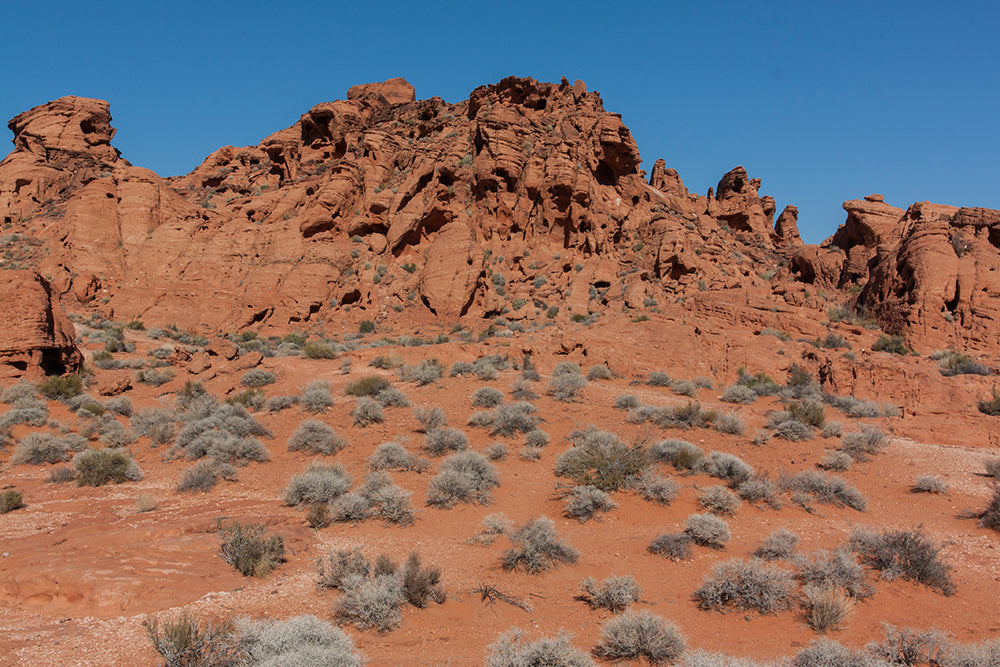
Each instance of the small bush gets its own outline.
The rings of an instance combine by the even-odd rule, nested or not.
[[[745,423],[736,414],[730,413],[718,414],[713,423],[714,428],[719,432],[734,435],[742,435],[745,431]]]
[[[359,397],[365,396],[374,397],[380,392],[390,387],[391,383],[385,377],[377,375],[373,375],[363,377],[347,385],[344,390],[345,395]]]
[[[539,429],[535,429],[525,434],[525,446],[535,448],[544,448],[549,444],[550,439],[547,433]]]
[[[715,485],[703,489],[698,498],[699,505],[704,509],[715,515],[726,516],[733,516],[742,504],[740,498],[734,493],[728,489],[722,486]]]
[[[473,374],[473,365],[471,362],[463,361],[458,361],[453,363],[448,374],[452,377],[455,377]]]
[[[761,371],[754,375],[747,374],[743,369],[740,369],[739,376],[737,380],[737,384],[745,386],[752,390],[758,396],[765,396],[777,394],[781,387],[766,372]]]
[[[503,460],[507,457],[508,452],[508,448],[506,444],[497,442],[499,443],[494,443],[488,446],[486,450],[486,454],[489,459],[494,461]]]
[[[552,376],[573,375],[582,375],[582,369],[578,364],[568,361],[564,361],[557,364],[553,369]]]
[[[583,389],[587,384],[587,380],[582,375],[566,373],[561,375],[553,375],[550,380],[549,391],[547,392],[557,400],[563,402],[572,402],[578,399]]]
[[[400,625],[402,621],[401,609],[404,602],[402,583],[397,573],[387,573],[368,579],[363,579],[359,577],[349,578],[344,587],[344,595],[336,602],[335,615],[339,622],[352,624],[359,630],[363,631],[373,629],[382,634],[387,633]]]
[[[672,381],[668,374],[658,371],[652,371],[648,377],[647,384],[651,386],[662,387],[670,387],[672,382]]]
[[[330,407],[334,405],[334,400],[332,395],[330,383],[325,380],[317,380],[306,385],[302,390],[299,397],[299,403],[308,411],[314,413],[324,412]]]
[[[423,448],[432,456],[441,456],[448,453],[464,451],[468,446],[468,438],[462,431],[451,428],[438,428],[430,431],[426,434]]]
[[[977,515],[980,526],[1000,532],[1000,485],[994,485],[991,497],[985,508]]]
[[[154,446],[167,444],[173,441],[175,434],[176,415],[173,411],[157,408],[142,408],[130,418],[130,426],[137,435],[149,437]]]
[[[257,389],[248,389],[226,397],[226,403],[237,403],[251,410],[257,410],[264,405],[266,399],[263,390]]]
[[[693,381],[681,379],[683,380],[674,380],[671,384],[671,389],[675,394],[694,398],[697,396],[697,387]]]
[[[503,392],[491,387],[483,387],[474,392],[472,399],[472,405],[478,407],[495,407],[499,405],[503,402],[504,398]]]
[[[6,489],[0,496],[0,514],[5,514],[15,510],[20,509],[26,506],[24,501],[22,492],[16,489]]]
[[[692,537],[686,533],[669,533],[660,535],[653,540],[648,547],[649,552],[655,554],[663,556],[672,560],[684,560],[690,558],[692,554],[692,550],[691,545],[693,541]]]
[[[385,419],[384,412],[382,406],[374,399],[363,396],[358,398],[355,407],[350,413],[353,419],[353,424],[363,428],[375,423],[382,423]]]
[[[133,406],[130,398],[126,396],[119,396],[108,399],[104,406],[108,412],[126,417],[131,417],[133,413]]]
[[[345,448],[348,444],[332,427],[320,421],[310,419],[302,422],[289,439],[288,444],[289,451],[304,451],[317,454],[332,455]]]
[[[613,613],[620,613],[628,608],[630,604],[640,599],[641,589],[632,576],[606,578],[598,584],[595,579],[588,577],[580,583],[581,598],[594,609],[606,609]]]
[[[239,639],[242,655],[242,665],[335,665],[339,667],[361,667],[364,663],[353,642],[342,630],[314,616],[305,615],[293,617],[283,621],[242,621],[239,625]],[[200,663],[206,665],[223,665],[232,663],[219,661]]]
[[[955,586],[949,575],[951,568],[940,557],[941,547],[936,545],[918,529],[893,531],[888,530],[878,533],[858,528],[852,536],[850,541],[851,549],[859,554],[867,564],[880,572],[883,579],[890,580],[901,578],[923,584],[947,596],[955,593]]]
[[[573,647],[569,642],[569,636],[563,635],[553,638],[545,637],[530,643],[524,639],[524,633],[517,628],[513,628],[499,637],[489,648],[486,661],[486,667],[522,667],[535,666],[540,667],[548,665],[563,667],[593,667],[594,663],[585,653]]]
[[[209,621],[204,624],[186,612],[162,623],[157,617],[148,616],[142,624],[154,649],[163,658],[165,667],[179,667],[235,664],[240,656],[232,623],[228,621],[218,622]]]
[[[80,374],[74,374],[63,377],[55,376],[49,377],[43,382],[37,386],[37,391],[46,398],[52,400],[59,400],[71,398],[80,395],[84,390],[83,380]]]
[[[791,416],[790,412],[780,411],[769,414],[766,424],[767,427],[773,429],[776,437],[792,442],[798,442],[812,439],[816,433],[816,429],[808,424],[800,421]]]
[[[13,404],[27,400],[36,399],[38,391],[34,383],[26,381],[20,381],[4,390],[0,396],[0,401],[6,404]]]
[[[725,481],[734,487],[752,478],[754,474],[754,469],[736,456],[720,452],[712,452],[709,457],[706,472],[710,475]]]
[[[640,403],[636,396],[629,394],[621,394],[615,398],[615,407],[624,410],[630,410],[639,407]]]
[[[841,439],[841,450],[849,455],[856,461],[865,461],[871,456],[876,454],[889,445],[889,437],[884,433],[876,428],[862,425],[860,431],[843,435]]]
[[[496,407],[492,412],[490,421],[491,435],[509,437],[519,433],[526,434],[536,429],[541,420],[534,414],[538,410],[532,404],[524,401],[520,401],[515,403]]]
[[[984,414],[991,416],[1000,416],[1000,389],[995,385],[992,390],[992,394],[991,398],[978,401],[977,406],[979,411]]]
[[[280,535],[269,535],[262,524],[250,524],[246,525],[234,522],[226,527],[219,522],[218,532],[222,541],[220,548],[220,557],[245,576],[264,577],[284,561],[284,541]]]
[[[576,519],[582,523],[594,518],[600,513],[610,511],[618,506],[611,500],[608,494],[592,486],[579,486],[572,488],[566,500],[565,507],[565,516]]]
[[[901,336],[895,335],[889,336],[885,334],[881,334],[878,340],[872,346],[872,351],[883,351],[899,355],[909,355],[913,353]]]
[[[802,399],[804,400],[791,402],[788,407],[788,409],[793,419],[817,428],[822,428],[825,422],[825,409],[821,402],[811,399]]]
[[[362,334],[366,334],[375,332],[376,328],[375,323],[371,320],[362,320],[359,324],[358,333]]]
[[[436,567],[424,567],[417,552],[411,552],[406,563],[401,568],[401,573],[404,597],[408,603],[418,608],[425,608],[431,600],[441,604],[445,599],[445,594],[440,582],[440,569]]]
[[[499,486],[499,476],[495,467],[483,455],[473,451],[466,451],[450,456],[443,461],[439,472],[430,482],[426,504],[446,509],[460,503],[487,505],[490,501],[490,493],[492,489]]]
[[[221,478],[231,481],[236,479],[236,469],[231,465],[213,460],[200,461],[185,469],[182,474],[181,480],[177,488],[178,492],[200,491],[207,492],[211,490]]]
[[[502,554],[502,567],[507,570],[522,570],[530,574],[537,574],[557,567],[561,564],[571,564],[576,562],[579,554],[572,546],[560,540],[554,529],[553,521],[544,516],[529,520],[526,524],[509,536],[514,546]]]
[[[313,464],[304,472],[292,477],[284,494],[285,503],[290,506],[302,504],[330,503],[337,499],[349,489],[351,484],[351,478],[340,465],[324,466]]]
[[[737,384],[726,388],[723,392],[721,398],[723,402],[739,404],[751,404],[757,400],[758,395],[753,389],[741,384]]]
[[[353,576],[367,578],[371,571],[371,565],[360,549],[356,548],[351,550],[345,549],[331,551],[326,558],[320,558],[316,563],[316,569],[319,577],[318,584],[319,588],[342,589],[346,580]]]
[[[891,664],[914,665],[939,665],[944,662],[951,644],[947,635],[940,631],[931,629],[922,631],[909,628],[898,628],[884,623],[882,628],[884,636],[883,641],[870,643],[866,648],[872,656]]]
[[[756,611],[762,614],[771,614],[790,608],[792,604],[793,581],[790,572],[759,560],[734,559],[717,565],[711,574],[695,592],[693,596],[702,610],[723,610],[731,608],[743,611]]]
[[[69,440],[46,433],[34,432],[25,436],[16,446],[11,456],[10,463],[15,465],[24,464],[39,465],[45,463],[60,463],[69,459],[71,450]]]
[[[725,521],[711,514],[693,514],[687,518],[685,533],[689,535],[694,542],[700,545],[716,549],[722,549],[730,538],[730,531]]]
[[[647,611],[636,612],[629,611],[608,621],[602,628],[602,639],[595,651],[598,655],[611,660],[644,658],[652,664],[659,664],[676,660],[686,650],[686,642],[674,625],[666,622],[662,618]]]
[[[921,475],[916,478],[911,488],[915,492],[923,493],[942,494],[946,493],[948,489],[948,485],[941,480],[933,476]]]
[[[419,386],[423,386],[435,382],[443,376],[444,368],[435,360],[422,360],[416,367],[403,366],[400,370],[401,378],[405,381],[410,381],[414,382]]]
[[[77,454],[73,459],[73,465],[76,471],[77,486],[91,486],[96,487],[111,482],[118,484],[127,481],[140,481],[143,477],[142,472],[129,454],[123,450],[103,449],[91,449]]]
[[[528,382],[522,379],[518,379],[511,388],[511,397],[516,400],[521,401],[528,401],[536,399],[540,396],[536,393],[535,393]]]
[[[857,511],[862,511],[866,509],[867,501],[859,491],[842,478],[833,475],[812,471],[802,471],[791,477],[782,479],[782,487],[787,491],[809,494],[819,503],[851,508]]]
[[[686,441],[671,439],[655,443],[650,449],[650,457],[655,461],[668,463],[672,465],[678,470],[696,470],[703,467],[706,459],[702,449]]]
[[[737,485],[736,490],[737,495],[743,500],[752,504],[765,503],[773,509],[780,509],[780,503],[776,495],[778,491],[776,484],[770,480],[764,477],[754,477]]]
[[[675,499],[678,494],[678,489],[677,484],[670,479],[663,476],[657,473],[647,471],[641,475],[634,487],[645,500],[666,506]]]
[[[613,379],[613,375],[610,369],[606,365],[600,364],[591,367],[587,374],[588,381],[605,380]]]
[[[752,556],[766,561],[783,559],[787,559],[792,556],[799,542],[799,537],[793,533],[785,529],[778,529],[766,537],[761,544],[752,554]]]
[[[1000,458],[985,459],[983,463],[985,474],[999,481],[1000,481]]]
[[[886,663],[878,662],[867,655],[850,649],[832,640],[820,639],[811,643],[805,648],[798,652],[791,660],[790,667],[885,667]]]
[[[268,399],[263,406],[268,412],[275,413],[290,408],[298,402],[298,397],[292,396],[275,396]]]
[[[431,407],[417,406],[412,409],[413,414],[419,423],[421,432],[427,433],[444,427],[447,423],[444,411],[439,407]]]
[[[578,485],[589,485],[603,491],[611,491],[634,486],[650,464],[645,450],[640,446],[628,446],[613,434],[591,429],[570,434],[574,446],[562,454],[557,458],[555,470],[556,475],[573,479]]]
[[[863,599],[872,595],[874,590],[868,581],[864,570],[850,551],[844,548],[839,548],[833,551],[821,550],[796,557],[794,563],[796,569],[795,578],[808,587],[816,589],[836,588],[844,591],[853,598]]]
[[[387,442],[379,445],[366,461],[370,470],[397,470],[421,472],[427,468],[427,461],[417,457],[409,452],[398,442]]]
[[[836,451],[826,455],[822,461],[818,464],[821,469],[834,471],[845,471],[849,469],[854,461],[853,457],[844,452]]]
[[[375,400],[384,407],[410,407],[411,403],[405,393],[394,387],[390,387],[381,391],[375,396]]]
[[[164,370],[154,368],[150,368],[137,371],[136,378],[139,383],[155,387],[161,386],[172,380],[174,376],[173,370],[168,368]]]
[[[0,418],[0,428],[9,431],[9,427],[18,424],[26,424],[32,426],[40,427],[45,425],[48,419],[48,412],[44,404],[38,404],[40,405],[27,407],[15,407],[4,413]]]

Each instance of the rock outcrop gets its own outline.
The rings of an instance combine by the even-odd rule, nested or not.
[[[3,305],[4,320],[0,330],[0,379],[19,377],[35,379],[52,374],[62,374],[79,370],[84,359],[74,343],[74,329],[60,306],[58,297],[54,296],[50,284],[34,271],[12,270],[3,272],[0,284],[0,301]]]

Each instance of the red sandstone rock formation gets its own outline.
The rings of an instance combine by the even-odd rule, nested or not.
[[[48,374],[61,374],[78,370],[82,364],[82,356],[74,343],[74,329],[62,310],[47,281],[34,271],[12,270],[3,272],[0,284],[0,302],[3,306],[3,324],[0,328],[0,378],[23,377],[36,379]]]

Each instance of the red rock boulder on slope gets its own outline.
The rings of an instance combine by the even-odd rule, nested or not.
[[[74,343],[75,332],[47,281],[33,271],[11,270],[3,272],[0,284],[0,301],[3,305],[3,320],[0,326],[0,379],[20,377],[37,379],[49,374],[60,374],[78,371],[84,359]]]

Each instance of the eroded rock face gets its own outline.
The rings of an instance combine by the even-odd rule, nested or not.
[[[4,316],[0,331],[0,379],[23,377],[35,380],[48,374],[62,374],[79,370],[84,359],[74,343],[74,329],[60,306],[58,297],[54,296],[50,284],[34,271],[13,270],[0,273],[0,301],[3,305]]]
[[[1000,211],[981,208],[960,208],[923,202],[912,205],[906,212],[899,226],[901,239],[890,247],[883,246],[868,282],[858,300],[890,330],[906,335],[911,344],[922,350],[952,346],[958,349],[995,350],[1000,336]]]
[[[722,177],[717,186],[714,197],[709,197],[708,214],[725,222],[734,229],[747,231],[763,236],[769,236],[772,230],[771,221],[775,209],[773,198],[770,202],[769,213],[765,211],[765,206],[758,193],[761,183],[761,179],[749,179],[746,168],[738,166]]]

